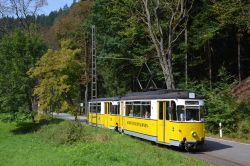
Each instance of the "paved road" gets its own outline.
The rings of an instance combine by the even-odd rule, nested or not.
[[[197,152],[193,152],[191,153],[185,152],[185,154],[199,159],[207,161],[209,163],[222,166],[250,166],[250,144],[236,143],[238,142],[229,141],[213,138],[206,138],[206,140],[205,144],[202,149],[201,149]],[[56,114],[58,113],[54,113],[53,116],[59,118],[67,120],[74,120],[74,117],[68,114],[62,113]],[[86,118],[82,116],[77,117],[81,122],[85,123],[86,122]]]
[[[250,144],[239,143],[231,141],[229,141],[213,138],[206,138],[206,142],[203,148],[198,152],[191,153],[187,153],[188,155],[210,162],[208,163],[224,166],[237,166],[235,165],[244,166],[250,166]]]
[[[65,113],[53,113],[52,116],[57,118],[67,120],[71,120],[71,121],[75,120],[75,117],[69,114]],[[79,116],[77,117],[79,121],[85,123],[86,121],[86,117],[82,116]]]

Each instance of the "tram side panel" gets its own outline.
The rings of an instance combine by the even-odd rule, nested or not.
[[[138,133],[138,137],[141,134],[145,135],[145,137],[149,136],[150,137],[155,137],[156,139],[157,121],[155,120],[145,119],[141,118],[127,117],[123,117],[124,121],[123,125],[123,129],[126,133],[127,130],[129,133],[134,132],[135,137]]]
[[[120,116],[118,115],[114,115],[110,114],[112,115],[108,115],[108,122],[109,120],[107,128],[112,129],[114,129],[118,124],[119,126],[119,122]]]
[[[157,120],[155,119],[156,113],[152,111],[152,107],[153,109],[154,107],[151,101],[145,101],[141,100],[143,101],[127,101],[129,103],[130,103],[130,107],[126,108],[126,100],[121,102],[122,115],[121,118],[121,128],[124,132],[126,134],[132,135],[138,137],[149,140],[154,141],[158,140],[157,139]],[[134,111],[132,116],[129,112],[133,109],[135,109],[134,104],[137,103],[138,105],[138,102],[145,103],[143,104],[147,103],[147,106],[143,107],[145,108],[141,107],[140,111],[144,110],[144,113],[148,112],[148,116],[143,116],[142,113],[139,117]]]

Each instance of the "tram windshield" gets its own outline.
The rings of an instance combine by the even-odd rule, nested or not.
[[[199,109],[199,107],[186,107],[186,121],[199,121],[200,120],[199,117],[199,112],[200,114]]]
[[[181,106],[177,106],[177,119],[178,117],[177,121],[204,121],[204,111],[203,107],[195,106],[185,106],[187,107]]]

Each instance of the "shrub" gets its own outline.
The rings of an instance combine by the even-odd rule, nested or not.
[[[94,131],[99,129],[92,130],[94,128],[88,129],[91,126],[85,126],[79,122],[65,121],[61,122],[63,123],[55,124],[50,124],[46,126],[43,126],[38,132],[39,137],[41,137],[46,141],[48,141],[58,145],[61,144],[72,144],[78,142],[94,141],[103,142],[108,141],[109,139],[107,132],[97,132],[100,134],[96,134]]]
[[[15,122],[20,123],[30,121],[31,117],[31,114],[26,110],[20,110],[17,112],[9,113],[11,112],[5,113],[0,113],[1,115],[0,120],[7,122]]]
[[[36,115],[35,116],[34,118],[36,123],[42,123],[48,120],[49,118],[50,117],[46,114],[44,113],[40,113]]]
[[[244,119],[246,120],[243,120],[238,123],[237,136],[238,138],[249,139],[250,139],[250,120]]]

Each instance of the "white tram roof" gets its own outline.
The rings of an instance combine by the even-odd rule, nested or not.
[[[159,99],[204,99],[204,97],[202,96],[189,91],[177,90],[172,90],[163,89],[159,90],[142,92],[131,92],[122,97],[118,96],[117,97],[99,98],[90,100],[89,102],[96,102],[107,101],[111,101],[128,100],[142,100]],[[192,98],[190,98],[190,93],[195,94]]]

